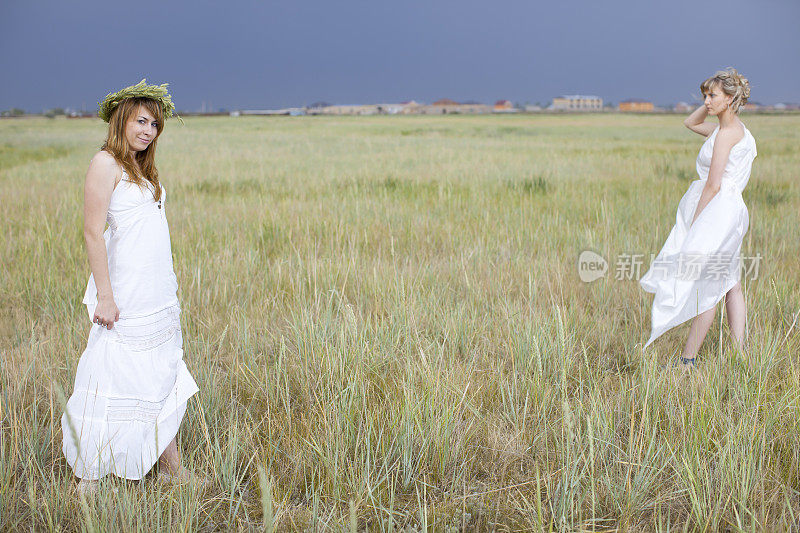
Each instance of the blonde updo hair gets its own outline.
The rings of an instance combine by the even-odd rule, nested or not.
[[[749,81],[732,67],[728,67],[727,69],[716,72],[714,76],[710,77],[703,82],[700,87],[703,95],[706,95],[714,85],[718,85],[725,94],[733,97],[730,107],[733,112],[738,113],[748,100],[750,95],[750,88]]]

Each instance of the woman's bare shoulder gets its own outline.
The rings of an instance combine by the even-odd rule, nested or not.
[[[101,151],[96,152],[92,158],[89,166],[108,167],[119,167],[118,163],[113,156],[108,152],[104,150],[99,150]]]
[[[92,177],[96,180],[112,180],[115,185],[121,177],[122,172],[122,168],[113,156],[108,152],[104,150],[99,150],[92,158],[87,173],[87,177]]]
[[[741,141],[744,136],[744,126],[737,123],[722,127],[721,125],[716,137],[715,145],[730,145],[731,147]]]

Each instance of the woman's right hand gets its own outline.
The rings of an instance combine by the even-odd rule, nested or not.
[[[93,320],[93,322],[109,329],[112,329],[113,325],[119,318],[119,311],[113,298],[100,298],[95,309]]]

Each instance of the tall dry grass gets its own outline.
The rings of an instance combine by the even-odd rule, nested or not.
[[[798,320],[800,117],[744,116],[760,147],[745,199],[752,217],[744,252],[763,255],[758,279],[745,282],[751,349],[745,356],[731,349],[721,312],[702,349],[699,369],[688,377],[660,368],[679,349],[687,329],[672,330],[643,355],[641,346],[649,331],[650,299],[633,280],[616,280],[614,259],[623,253],[657,253],[674,221],[675,208],[694,174],[694,159],[702,139],[682,127],[676,116],[563,116],[190,119],[168,125],[158,153],[182,304],[186,360],[201,389],[191,404],[178,439],[188,466],[213,480],[210,487],[167,488],[149,478],[137,483],[106,479],[97,501],[80,499],[62,454],[59,419],[90,324],[80,303],[88,272],[81,232],[82,181],[88,161],[104,138],[100,121],[0,120],[0,197],[3,207],[0,283],[0,409],[0,519],[3,530],[117,531],[310,529],[559,530],[782,530],[798,523],[800,479]],[[589,285],[577,279],[576,260],[585,248],[601,253],[611,262],[608,276]]]

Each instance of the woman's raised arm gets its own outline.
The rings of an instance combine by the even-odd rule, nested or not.
[[[706,137],[712,134],[716,126],[714,123],[708,122],[704,122],[708,114],[708,111],[705,105],[701,105],[684,120],[684,125],[691,130]]]

